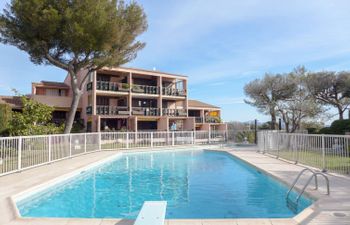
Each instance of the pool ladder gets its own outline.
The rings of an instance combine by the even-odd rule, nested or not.
[[[297,211],[299,201],[301,197],[312,180],[314,177],[315,183],[315,190],[319,189],[318,188],[318,176],[323,176],[326,182],[327,191],[327,195],[329,195],[330,194],[329,181],[328,177],[323,173],[319,172],[317,172],[308,168],[306,168],[300,172],[296,178],[288,191],[286,195],[287,205],[288,207],[294,211]],[[300,178],[306,171],[308,171],[312,173],[311,175],[301,190],[299,194],[295,200],[293,201],[289,198],[290,194],[295,187],[297,183]]]

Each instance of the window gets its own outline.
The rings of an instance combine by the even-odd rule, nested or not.
[[[60,96],[59,93],[59,89],[53,89],[47,88],[46,91],[46,95],[49,96]]]

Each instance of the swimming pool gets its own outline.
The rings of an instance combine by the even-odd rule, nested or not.
[[[164,200],[168,201],[166,218],[170,219],[181,218],[283,218],[292,217],[311,204],[312,200],[303,196],[300,201],[298,211],[294,212],[287,207],[285,197],[288,188],[280,182],[225,152],[201,150],[188,150],[184,151],[167,151],[135,153],[124,153],[118,158],[86,171],[70,179],[20,200],[17,205],[22,217],[59,217],[82,218],[124,218],[135,219],[144,201],[159,200]]]

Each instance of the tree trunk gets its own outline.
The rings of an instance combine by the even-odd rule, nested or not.
[[[66,134],[70,133],[74,122],[76,112],[79,104],[79,99],[80,101],[81,94],[80,90],[73,90],[73,97],[71,105],[71,109],[70,109],[68,117],[66,121],[65,126],[64,133]]]
[[[340,107],[338,107],[339,119],[339,120],[343,120],[345,118],[343,116],[344,112],[342,108]]]
[[[289,127],[289,125],[290,127],[289,122],[285,122],[285,128],[287,133],[290,133],[290,131]]]
[[[276,114],[274,112],[270,112],[271,116],[271,128],[270,126],[271,130],[275,130],[276,128]]]

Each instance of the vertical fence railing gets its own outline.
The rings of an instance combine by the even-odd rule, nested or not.
[[[343,174],[350,174],[350,148],[349,143],[350,135],[326,135],[294,133],[284,133],[273,131],[260,131],[258,134],[258,147],[260,152],[265,152],[280,158],[282,158],[293,162],[302,164],[317,168],[321,170]]]
[[[0,138],[0,176],[6,174],[41,165],[91,152],[103,150],[115,150],[139,148],[149,148],[167,146],[172,146],[216,143],[222,143],[233,140],[232,136],[232,132],[211,130],[213,131],[182,131],[160,132],[117,132],[95,133],[64,134],[60,135],[25,136],[26,137],[8,137]]]

